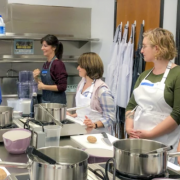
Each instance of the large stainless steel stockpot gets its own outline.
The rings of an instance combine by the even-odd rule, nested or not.
[[[57,164],[53,165],[47,163],[40,159],[36,157],[35,158],[31,157],[28,156],[29,160],[28,164],[23,163],[19,163],[5,162],[0,161],[0,166],[8,167],[23,168],[27,168],[29,169],[30,177],[31,180],[87,180],[88,166],[88,154],[85,152],[81,150],[75,148],[69,147],[48,147],[39,149],[38,150],[53,159],[56,160]]]
[[[4,106],[0,106],[0,126],[4,126],[12,123],[12,118],[13,108],[12,107]]]
[[[167,147],[167,146],[159,142],[150,140],[140,139],[123,139],[117,141],[113,143],[114,149],[114,164],[116,168],[115,169],[120,172],[120,173],[133,178],[145,178],[163,174],[165,173],[167,169],[167,165],[168,157],[174,157],[180,155],[180,152],[173,153],[169,153],[165,151],[159,152],[158,153],[146,154],[150,151],[152,151],[160,148]],[[109,162],[109,160],[106,166],[107,167]]]
[[[66,119],[66,112],[67,106],[65,104],[53,103],[41,103],[40,105],[44,107],[56,120],[62,121]],[[48,116],[46,111],[44,111],[40,106],[39,108],[39,104],[35,104],[37,105],[34,105],[34,114],[35,120],[42,121],[51,122],[54,120],[49,116]]]

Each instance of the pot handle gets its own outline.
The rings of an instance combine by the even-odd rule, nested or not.
[[[109,163],[112,159],[114,167],[113,176],[113,180],[117,179],[116,178],[116,163],[115,158],[110,158],[106,163],[106,164],[105,168],[106,180],[109,180],[108,171],[109,167]]]
[[[168,153],[166,154],[170,157],[176,157],[180,156],[180,152],[174,152],[172,153]]]
[[[0,161],[0,166],[7,167],[19,168],[26,169],[31,165],[27,163],[18,163],[10,162],[6,162]]]

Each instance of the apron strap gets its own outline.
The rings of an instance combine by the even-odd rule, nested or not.
[[[144,27],[142,23],[141,25],[139,37],[138,44],[138,49],[141,49],[142,47],[143,35]]]
[[[54,60],[58,58],[56,57],[55,55],[51,61],[49,68],[50,71],[51,67],[51,66]]]
[[[170,60],[167,66],[166,70],[161,81],[161,83],[164,83],[168,75],[172,65],[172,62]]]
[[[129,41],[130,42],[134,43],[135,29],[135,24],[132,24],[131,27],[131,35]]]
[[[145,80],[153,70],[155,68],[152,68],[150,72],[147,74],[143,80]]]
[[[119,27],[119,31],[117,37],[117,41],[116,42],[120,43],[122,38],[122,25],[120,23]]]
[[[128,28],[128,27],[129,26],[125,25],[124,30],[122,41],[123,43],[126,42],[127,42]]]

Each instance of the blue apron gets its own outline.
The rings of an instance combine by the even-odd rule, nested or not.
[[[47,90],[43,90],[42,93],[42,102],[45,103],[57,103],[66,104],[66,96],[65,92],[53,91]],[[50,72],[51,66],[53,62],[56,58],[55,56],[51,61],[49,68],[47,69],[42,68],[41,75],[41,79],[42,83],[44,83],[46,85],[56,85],[54,81],[52,80]]]

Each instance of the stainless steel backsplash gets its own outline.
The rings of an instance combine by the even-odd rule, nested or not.
[[[52,34],[59,35],[66,37],[91,38],[91,8],[71,8],[55,6],[32,5],[18,4],[7,4],[7,0],[0,0],[0,14],[3,14],[6,26],[6,32],[11,32],[19,34],[24,33]],[[42,68],[43,62],[33,62],[34,60],[30,63],[23,62],[19,63],[14,63],[12,59],[12,62],[0,63],[0,76],[6,76],[7,70],[11,68],[17,70],[17,71],[28,70],[32,71],[37,68]],[[90,42],[85,43],[77,41],[61,41],[64,47],[64,56],[80,56],[82,53],[90,51]],[[70,76],[68,78],[68,85],[74,84],[78,84],[81,78],[78,75],[77,66],[78,64],[74,62],[65,62],[67,72]],[[14,55],[14,40],[0,40],[0,56],[5,55]],[[3,83],[2,77],[0,80],[0,84],[2,91],[2,95],[10,95],[14,94],[16,88],[14,83],[9,83],[9,88],[7,91],[2,85],[6,85],[7,88],[7,83]],[[42,55],[40,40],[34,40],[34,55]],[[69,93],[71,97],[71,103],[67,106],[72,107],[73,105],[72,101],[74,101],[72,95],[74,93]],[[3,104],[6,104],[5,100],[3,100]],[[44,58],[44,63],[47,60]],[[2,6],[7,8],[1,8]],[[23,61],[23,59],[20,60]]]

